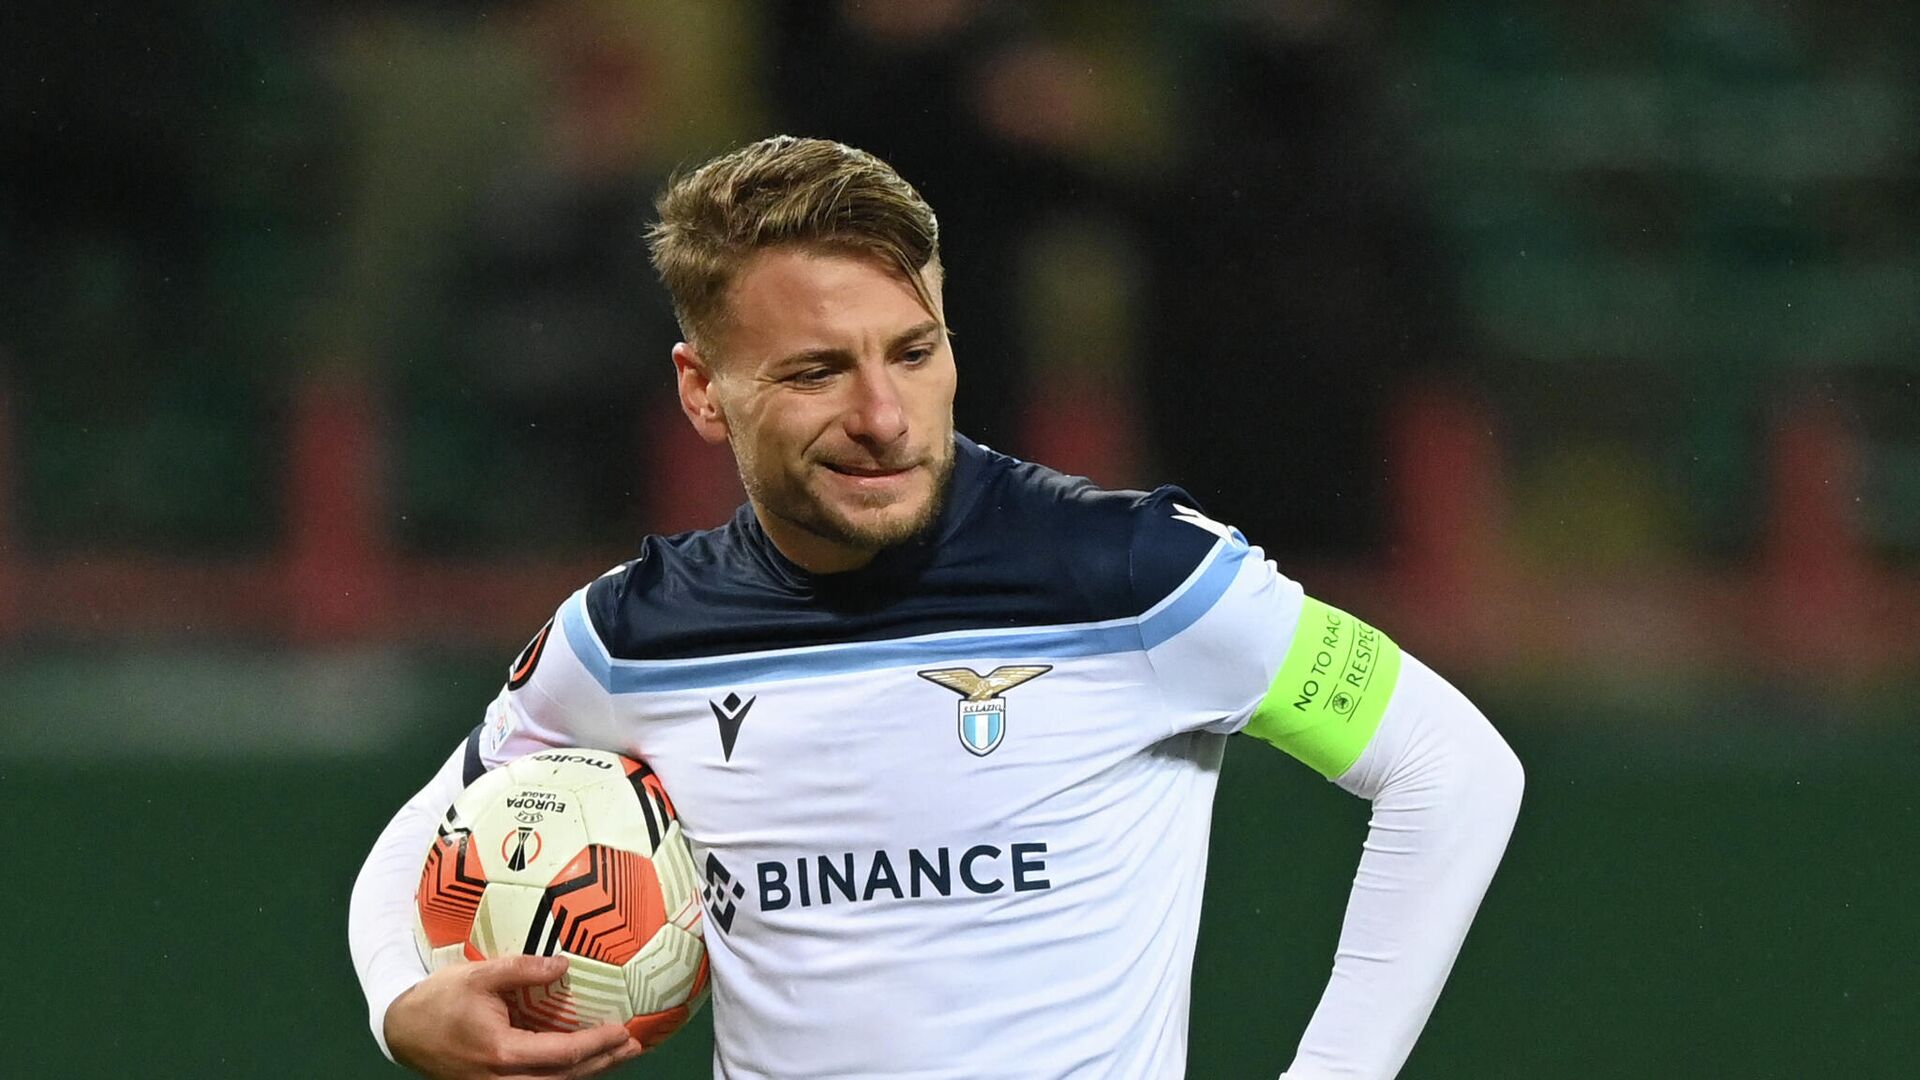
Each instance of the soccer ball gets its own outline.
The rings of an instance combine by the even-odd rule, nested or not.
[[[416,902],[416,942],[428,969],[518,953],[566,957],[570,969],[560,980],[509,994],[509,1015],[515,1026],[537,1030],[576,1030],[611,1021],[623,1024],[649,1050],[681,1026],[704,1000],[709,980],[695,864],[674,810],[657,776],[644,764],[608,751],[570,748],[536,751],[486,773],[461,793],[449,809],[426,858]]]

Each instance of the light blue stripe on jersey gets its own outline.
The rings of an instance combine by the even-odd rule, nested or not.
[[[1073,658],[1151,649],[1179,634],[1212,608],[1234,580],[1250,550],[1244,541],[1222,540],[1182,587],[1142,616],[1096,623],[1008,630],[977,630],[871,642],[858,642],[725,656],[656,661],[610,659],[592,628],[584,604],[584,591],[569,599],[560,609],[560,622],[571,649],[600,684],[611,693],[666,692],[834,675],[904,666],[949,663],[982,657],[1016,656],[1030,659]]]
[[[1217,544],[1197,574],[1140,618],[1141,648],[1151,650],[1185,630],[1213,607],[1231,584],[1250,550],[1246,538],[1234,528],[1230,536]]]

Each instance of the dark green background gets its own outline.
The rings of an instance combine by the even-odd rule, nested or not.
[[[1603,691],[1542,696],[1468,684],[1526,762],[1529,788],[1515,838],[1445,993],[1404,1077],[1905,1077],[1920,1059],[1914,955],[1916,743],[1860,702],[1850,709],[1761,689],[1674,689],[1669,704],[1609,704]],[[387,815],[423,781],[482,705],[498,664],[441,657],[419,661],[415,672],[445,692],[378,753],[322,760],[141,761],[103,751],[65,760],[0,758],[8,872],[4,1075],[28,1077],[348,1077],[394,1075],[368,1036],[344,938],[347,895],[360,859]],[[1365,822],[1365,805],[1253,740],[1234,741],[1221,786],[1194,993],[1190,1075],[1273,1078],[1285,1065],[1324,980]],[[632,1075],[706,1076],[710,1026],[704,1016]],[[7,670],[15,682],[51,661],[20,657]]]

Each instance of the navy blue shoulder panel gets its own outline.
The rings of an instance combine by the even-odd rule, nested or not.
[[[1152,607],[1185,581],[1222,537],[1212,530],[1225,528],[1202,517],[1198,502],[1180,487],[1162,486],[1141,500],[1134,518],[1135,526],[1132,554],[1132,573],[1135,591],[1143,610]]]
[[[589,586],[586,601],[592,623],[611,653],[619,659],[682,659],[843,642],[884,640],[950,631],[1084,623],[1139,615],[1184,581],[1216,539],[1203,530],[1174,520],[1171,502],[1193,503],[1176,488],[1147,493],[1104,490],[1087,481],[993,452],[961,438],[945,506],[925,537],[885,552],[864,569],[835,575],[810,575],[779,555],[747,505],[721,528],[645,540],[640,557]]]

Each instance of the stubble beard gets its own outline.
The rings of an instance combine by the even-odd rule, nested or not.
[[[938,516],[944,506],[955,458],[951,435],[943,443],[940,456],[926,463],[931,480],[931,492],[917,511],[906,517],[882,517],[870,522],[855,521],[830,502],[814,495],[803,477],[789,477],[776,489],[760,480],[754,461],[735,447],[741,482],[754,503],[802,530],[839,545],[875,552],[903,544],[921,535]]]

